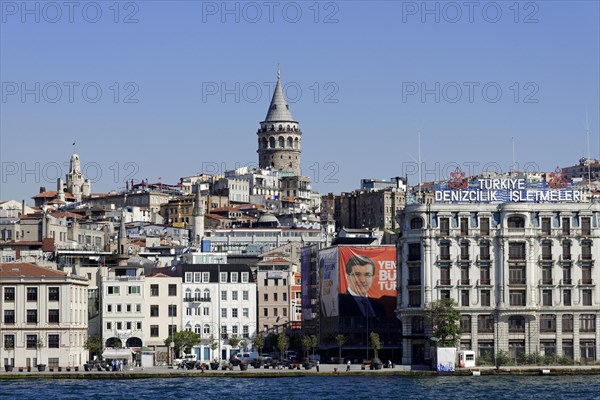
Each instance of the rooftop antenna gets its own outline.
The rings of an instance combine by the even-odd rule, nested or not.
[[[588,174],[588,185],[591,185],[591,169],[590,148],[590,141],[589,124],[587,106],[586,108],[586,127],[587,147],[587,154]]]
[[[422,132],[418,131],[418,161],[419,181],[419,186],[418,191],[419,197],[419,201],[422,201],[421,192],[422,181],[421,164],[421,133]]]
[[[511,169],[514,174],[515,170],[515,144],[514,135],[511,139],[512,145],[512,162]]]

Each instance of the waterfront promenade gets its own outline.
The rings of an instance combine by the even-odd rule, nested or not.
[[[80,371],[51,371],[40,372],[36,370],[20,372],[16,369],[11,372],[0,371],[0,379],[46,378],[71,379],[131,379],[152,378],[207,377],[273,377],[334,376],[361,376],[370,375],[393,376],[426,376],[447,375],[468,376],[473,375],[473,371],[478,371],[482,375],[539,375],[544,370],[551,375],[600,375],[600,365],[590,366],[507,366],[497,369],[492,366],[458,369],[454,372],[442,372],[431,371],[425,366],[419,366],[397,365],[393,368],[385,368],[378,370],[361,369],[361,365],[355,364],[351,365],[350,371],[346,371],[346,365],[337,364],[321,364],[319,373],[315,368],[308,370],[289,369],[257,368],[250,367],[245,372],[236,367],[232,370],[224,370],[208,371],[176,369],[167,367],[135,368],[117,372],[101,371],[83,371],[81,367]]]

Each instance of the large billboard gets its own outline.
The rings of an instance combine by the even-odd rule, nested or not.
[[[311,259],[312,253],[310,247],[303,247],[301,250],[301,272],[302,294],[302,320],[311,320],[313,311],[312,309],[311,296],[311,288],[314,283],[312,279],[311,268]]]
[[[366,248],[342,246],[339,249],[339,316],[348,317],[383,317],[388,316],[393,318],[396,305],[397,288],[396,279],[396,249],[392,246],[370,247]]]

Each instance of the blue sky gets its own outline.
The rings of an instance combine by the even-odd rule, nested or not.
[[[124,187],[125,177],[177,184],[179,177],[257,163],[257,127],[266,114],[278,62],[292,112],[303,130],[302,167],[320,193],[349,191],[358,187],[361,178],[385,178],[408,175],[410,183],[417,183],[416,166],[418,155],[417,132],[421,131],[421,156],[425,180],[444,179],[455,163],[476,173],[490,168],[509,170],[511,162],[511,137],[515,137],[515,158],[520,166],[548,171],[573,164],[586,153],[585,109],[589,114],[591,157],[599,157],[600,17],[598,1],[474,2],[471,11],[463,2],[347,1],[248,2],[156,1],[116,2],[75,2],[71,10],[59,2],[22,2],[0,1],[0,79],[2,83],[0,126],[0,155],[2,166],[0,200],[30,198],[42,186],[54,188],[57,175],[65,175],[73,141],[97,193]]]

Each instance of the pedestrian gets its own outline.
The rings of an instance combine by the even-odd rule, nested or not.
[[[112,372],[116,371],[116,364],[114,358],[111,362],[111,371],[114,371]]]
[[[350,369],[351,362],[349,359],[347,362],[347,366],[346,370],[347,372],[351,370]]]
[[[316,366],[316,371],[319,372],[319,366],[320,364],[318,360],[317,359]]]

